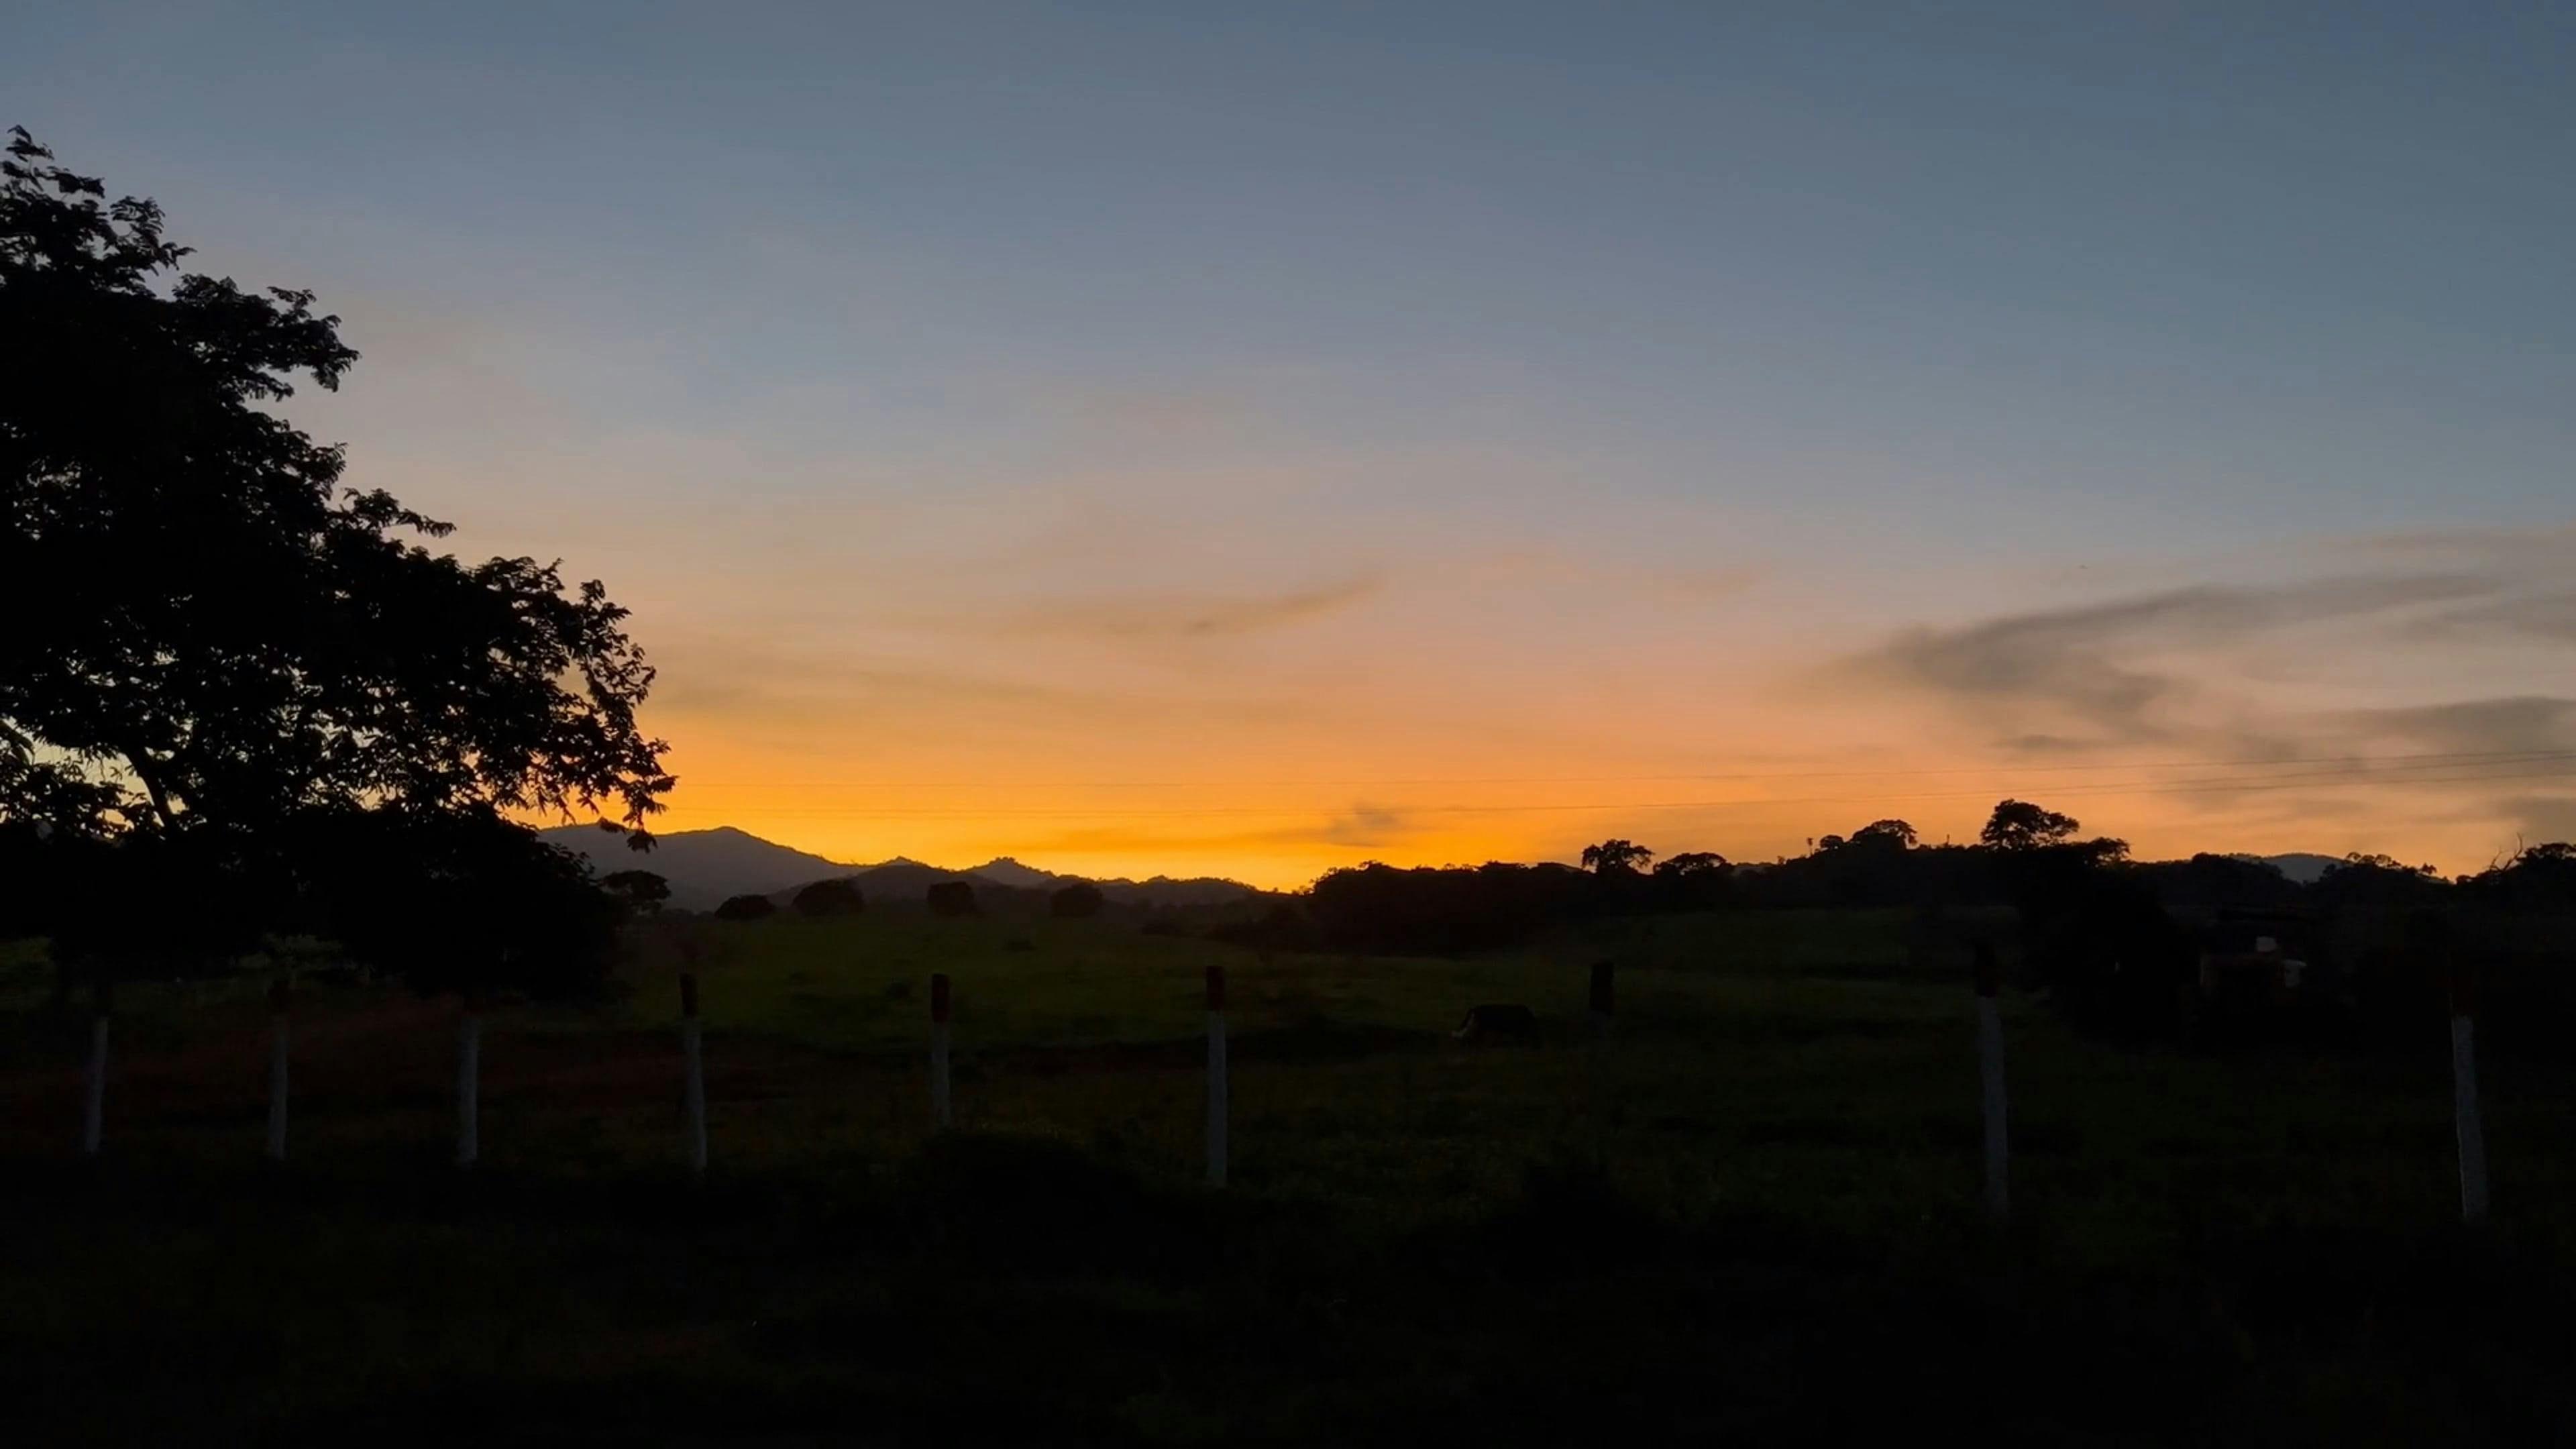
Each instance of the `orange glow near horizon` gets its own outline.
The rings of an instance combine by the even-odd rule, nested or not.
[[[1209,760],[1148,774],[1032,777],[997,768],[982,779],[953,763],[906,777],[891,767],[824,777],[802,762],[770,762],[718,748],[674,750],[681,785],[653,828],[666,832],[731,826],[780,844],[861,865],[900,855],[961,869],[1001,855],[1057,872],[1098,877],[1225,876],[1268,889],[1299,889],[1327,870],[1372,861],[1411,866],[1576,858],[1583,844],[1617,835],[1666,853],[1710,849],[1742,862],[1804,853],[1814,838],[1891,816],[1912,822],[1926,843],[1971,842],[1995,799],[2029,797],[2082,818],[2088,832],[2127,838],[2140,858],[2167,858],[2204,850],[2274,853],[2379,850],[2453,871],[2479,868],[2495,854],[2486,825],[2430,829],[2384,808],[2387,786],[2283,787],[2322,766],[2141,761],[2128,767],[2033,769],[1964,760],[1741,773],[1733,780],[1633,773],[1547,775],[1545,761],[1526,762],[1518,773],[1414,773],[1353,758],[1339,775],[1216,775]],[[2245,780],[2255,787],[2223,809],[2187,786],[2202,780]],[[2478,768],[2505,774],[2516,762]]]

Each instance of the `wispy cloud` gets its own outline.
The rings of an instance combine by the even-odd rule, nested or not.
[[[1224,592],[1180,590],[1090,595],[1030,602],[980,614],[970,611],[948,617],[945,626],[973,632],[1016,637],[1085,637],[1121,641],[1180,641],[1236,638],[1295,626],[1360,605],[1382,591],[1379,575],[1363,572],[1323,583],[1269,592]]]
[[[2488,587],[2472,576],[2447,574],[2348,576],[2266,588],[2201,585],[2088,605],[2012,614],[1956,628],[1915,628],[1842,663],[1842,678],[1928,696],[1993,728],[1995,744],[2048,752],[2092,745],[2173,741],[2206,726],[2185,716],[2207,691],[2193,672],[2155,662],[2176,652],[2235,644],[2258,634],[2300,625],[2382,618],[2435,604],[2479,597]]]

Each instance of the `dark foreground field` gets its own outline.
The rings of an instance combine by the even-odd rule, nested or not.
[[[22,1443],[363,1438],[495,1442],[1589,1442],[1611,1434],[1732,1434],[1749,1443],[1984,1434],[1989,1442],[2562,1442],[2576,1423],[2570,1332],[2576,1084],[2562,1059],[2500,1049],[2487,1066],[2497,1219],[2476,1235],[2457,1228],[2444,1058],[2270,1046],[2211,1057],[2083,1043],[2027,1002],[2011,1010],[2016,1217],[1998,1228],[1980,1212],[1969,1003],[1955,961],[1908,962],[1890,917],[1780,913],[1655,922],[1514,956],[1458,962],[1255,956],[1095,923],[780,920],[731,930],[706,971],[716,1171],[702,1188],[680,1174],[670,962],[647,955],[615,1010],[504,1012],[487,1041],[482,1166],[448,1168],[453,1008],[367,987],[308,988],[299,999],[293,1162],[261,1169],[262,1012],[248,986],[129,993],[101,1164],[74,1160],[78,1023],[54,1020],[22,977],[1,1073],[0,1372]],[[1199,1187],[1198,968],[1215,958],[1235,977],[1234,1180],[1222,1194]],[[959,1132],[926,1132],[921,979],[956,976]],[[1558,1029],[1538,1048],[1462,1048],[1442,1035],[1467,1003],[1526,1000]],[[1599,1053],[1580,1041],[1583,964],[1621,960],[1618,1039]]]

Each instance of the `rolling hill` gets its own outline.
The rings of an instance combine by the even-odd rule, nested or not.
[[[710,910],[730,895],[786,893],[823,878],[849,878],[872,900],[919,900],[933,883],[960,879],[987,891],[1048,891],[1086,879],[1113,901],[1189,905],[1238,899],[1256,893],[1242,883],[1212,878],[1092,879],[1043,871],[1004,856],[968,870],[953,870],[902,857],[873,864],[840,862],[772,842],[732,827],[658,834],[649,853],[629,850],[621,834],[584,825],[541,830],[541,839],[586,858],[598,874],[629,868],[661,874],[671,887],[671,905],[684,910]]]

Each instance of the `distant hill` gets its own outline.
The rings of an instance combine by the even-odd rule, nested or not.
[[[2328,869],[2343,864],[2342,857],[2300,852],[2269,856],[2244,856],[2239,858],[2255,860],[2278,868],[2287,879],[2300,884],[2310,884],[2322,877]]]
[[[570,826],[540,831],[542,840],[587,858],[598,875],[624,869],[644,869],[663,876],[672,889],[671,904],[684,910],[710,910],[729,896],[765,893],[863,869],[773,843],[732,827],[658,834],[651,852],[629,850],[621,836],[587,826]]]
[[[542,839],[586,858],[599,875],[622,869],[646,869],[664,877],[672,889],[671,904],[679,909],[709,911],[731,895],[786,895],[819,879],[850,878],[869,900],[918,901],[935,883],[963,879],[980,893],[1047,892],[1087,878],[1042,871],[1003,856],[971,870],[951,870],[903,857],[871,865],[842,862],[777,844],[732,827],[656,834],[651,852],[631,851],[619,835],[588,826],[569,826],[540,831]],[[1178,906],[1222,903],[1257,894],[1250,886],[1215,878],[1159,878],[1091,880],[1113,902]]]
[[[1027,889],[1054,889],[1066,879],[1055,874],[1023,865],[1011,857],[1000,857],[963,873],[1009,887]]]

